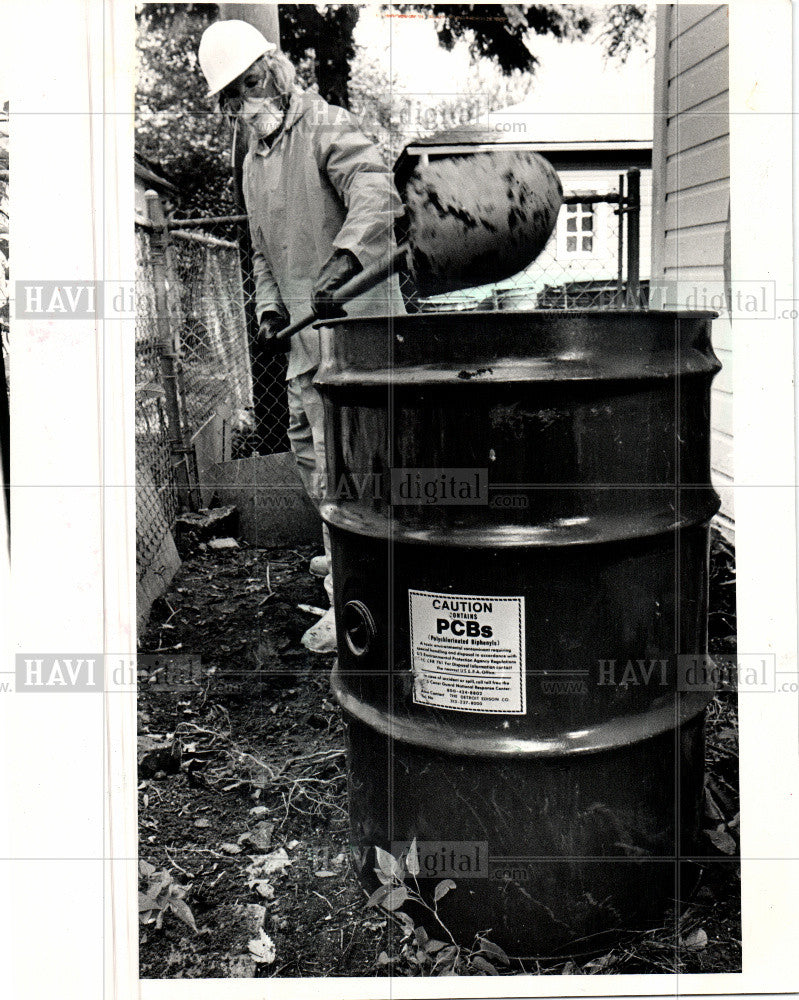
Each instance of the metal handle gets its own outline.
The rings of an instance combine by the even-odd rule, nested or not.
[[[344,305],[351,299],[374,287],[394,274],[406,257],[408,245],[403,244],[395,250],[387,261],[376,264],[361,272],[331,295],[331,301],[337,305]],[[277,342],[288,339],[302,330],[317,319],[315,312],[310,312],[279,332],[274,338]]]
[[[345,603],[342,614],[342,621],[346,644],[353,655],[359,658],[365,656],[369,651],[376,635],[376,626],[372,614],[363,602],[356,600]]]

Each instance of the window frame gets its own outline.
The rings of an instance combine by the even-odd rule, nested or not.
[[[599,249],[602,232],[602,214],[599,210],[602,203],[590,203],[580,202],[573,205],[564,204],[559,217],[557,229],[557,246],[558,258],[563,261],[600,260],[602,256]],[[592,216],[593,226],[590,232],[581,229],[581,221],[588,213]],[[567,239],[571,236],[577,236],[580,247],[576,250],[567,250]],[[568,232],[567,227],[568,218],[576,216],[578,223],[578,228],[576,232]],[[582,239],[584,235],[592,237],[592,250],[582,250]],[[595,191],[574,192],[574,196],[589,198],[595,195]],[[570,213],[569,209],[573,207],[579,211]],[[590,207],[590,212],[580,211]]]

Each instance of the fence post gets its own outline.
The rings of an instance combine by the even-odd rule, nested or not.
[[[626,207],[627,227],[627,306],[636,308],[641,306],[640,280],[640,170],[635,168],[627,171],[627,203]]]
[[[159,360],[164,391],[173,468],[177,485],[179,507],[196,511],[197,505],[194,493],[196,486],[192,457],[192,450],[184,436],[178,387],[176,356],[168,294],[168,277],[166,253],[168,237],[166,222],[158,194],[152,190],[146,192],[148,216],[153,228],[151,232],[151,251],[156,311],[156,321],[159,340]]]

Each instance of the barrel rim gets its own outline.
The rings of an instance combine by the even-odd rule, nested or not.
[[[498,731],[481,733],[443,728],[432,712],[429,717],[405,715],[364,701],[347,688],[344,677],[351,671],[342,671],[337,657],[329,679],[334,696],[343,711],[367,727],[398,742],[454,755],[467,757],[544,759],[613,751],[622,747],[645,742],[664,733],[685,727],[702,714],[715,695],[715,691],[674,692],[673,701],[631,715],[615,716],[590,726],[552,736],[541,736],[510,734]]]
[[[579,309],[483,310],[456,309],[443,311],[396,314],[388,313],[338,317],[331,319],[318,320],[313,324],[316,329],[335,328],[343,326],[366,326],[379,321],[404,324],[421,320],[435,322],[451,316],[455,318],[468,311],[470,318],[495,315],[499,315],[505,320],[512,321],[513,316],[520,316],[560,319],[572,317],[587,318],[597,318],[604,317],[650,319],[656,317],[663,318],[664,321],[697,320],[713,321],[721,316],[718,312],[710,310],[670,310],[614,308],[610,309]]]
[[[319,505],[320,516],[328,527],[360,537],[388,541],[392,543],[425,546],[438,546],[448,549],[506,550],[511,549],[559,549],[570,547],[620,544],[672,535],[699,527],[707,527],[720,508],[721,501],[713,486],[709,484],[701,487],[705,503],[679,516],[668,519],[665,511],[647,511],[634,518],[625,513],[610,514],[604,517],[588,516],[578,525],[563,527],[552,522],[535,525],[503,524],[455,529],[450,525],[408,526],[384,513],[353,505],[327,500]]]

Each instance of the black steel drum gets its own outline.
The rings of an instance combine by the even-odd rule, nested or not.
[[[373,886],[374,845],[396,852],[415,837],[420,846],[421,888],[428,896],[443,877],[457,884],[438,904],[443,921],[466,943],[480,930],[514,956],[586,954],[660,917],[681,891],[681,859],[695,851],[703,778],[703,716],[710,692],[680,690],[678,655],[706,653],[709,521],[719,506],[709,482],[709,385],[720,367],[710,344],[711,313],[606,311],[445,314],[339,320],[322,330],[324,360],[316,382],[325,399],[329,494],[321,512],[331,532],[339,654],[332,684],[347,721],[351,834],[366,886]]]

